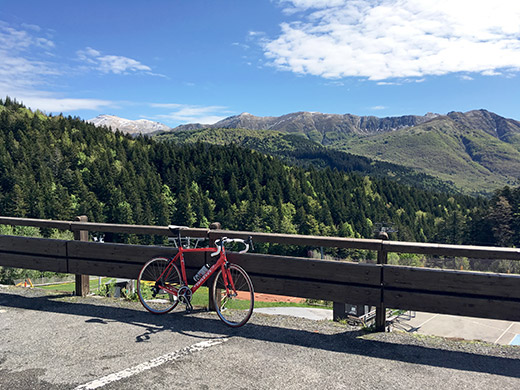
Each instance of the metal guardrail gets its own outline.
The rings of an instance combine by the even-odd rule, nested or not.
[[[342,261],[333,261],[250,253],[244,254],[230,253],[229,258],[246,269],[253,280],[255,291],[306,298],[371,305],[376,307],[376,327],[384,330],[386,307],[400,309],[520,321],[520,275],[473,272],[387,265],[387,255],[392,252],[493,259],[520,260],[520,249],[476,246],[463,246],[423,243],[400,242],[378,239],[360,239],[281,234],[191,228],[184,231],[185,235],[213,240],[224,236],[245,238],[252,236],[254,241],[293,245],[371,250],[377,252],[377,265]],[[158,235],[167,236],[171,234],[168,227],[112,224],[86,222],[84,216],[75,221],[59,221],[4,217],[0,217],[0,224],[71,230],[75,235],[74,241],[8,236],[0,236],[0,265],[77,274],[77,294],[84,294],[88,289],[88,277],[81,276],[91,274],[127,278],[135,278],[143,264],[152,257],[172,253],[175,249],[168,247],[88,242],[88,231],[101,232]],[[188,274],[195,273],[207,260],[203,253],[186,257]],[[335,318],[346,313],[334,312]]]

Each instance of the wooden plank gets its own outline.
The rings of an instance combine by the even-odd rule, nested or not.
[[[382,245],[384,250],[389,252],[425,254],[443,256],[461,257],[482,258],[497,259],[520,260],[520,248],[485,247],[483,246],[469,246],[453,245],[407,242],[384,241]]]
[[[385,287],[396,288],[422,290],[437,292],[447,292],[457,294],[470,294],[494,297],[515,298],[520,299],[520,275],[510,274],[485,273],[425,268],[394,266],[387,265],[383,269]]]
[[[32,254],[20,254],[0,252],[0,266],[30,269],[63,273],[67,273],[67,261],[65,257],[40,256]]]
[[[350,286],[339,283],[319,282],[297,280],[260,276],[253,274],[249,274],[253,284],[255,292],[267,293],[280,295],[340,302],[347,302],[355,304],[360,304],[375,305],[379,302],[380,296],[380,288],[375,288]]]
[[[66,256],[66,247],[67,241],[63,240],[45,239],[41,238],[25,237],[0,235],[0,251],[5,252],[13,252],[25,254],[30,254],[51,256],[64,257]]]
[[[48,220],[42,219],[22,218],[12,217],[8,217],[0,216],[0,224],[16,226],[31,226],[39,228],[54,228],[62,230],[70,230],[71,221]]]
[[[385,290],[384,295],[385,303],[388,307],[398,309],[422,311],[436,313],[505,320],[512,321],[520,321],[520,300],[504,300],[468,297],[453,295],[443,295],[431,293]]]
[[[123,277],[131,277],[136,278],[141,268],[146,262],[155,257],[164,257],[169,258],[173,256],[177,253],[177,249],[170,247],[101,243],[70,241],[68,243],[69,263],[70,273],[88,273],[96,275]],[[205,262],[204,252],[186,253],[184,257],[188,276],[191,277]],[[125,268],[129,268],[128,272]]]
[[[86,273],[91,275],[117,277],[122,278],[137,279],[138,276],[144,264],[126,262],[116,262],[107,260],[103,261],[104,260],[78,259],[69,259],[69,272],[82,274]],[[186,265],[186,270],[188,282],[192,282],[191,278],[194,276],[201,266],[193,264],[189,265]]]
[[[104,232],[129,234],[148,235],[153,235],[172,236],[171,232],[167,226],[134,225],[101,223],[87,222],[71,222],[71,230],[75,231],[78,230],[83,230]],[[184,237],[206,238],[208,233],[208,229],[196,228],[181,229],[181,235]]]
[[[86,222],[52,220],[28,218],[6,217],[0,216],[0,224],[16,226],[32,226],[40,228],[55,228],[63,230],[81,231],[79,230],[117,233],[121,233],[147,235],[155,235],[172,236],[167,226],[134,225]],[[207,237],[208,229],[196,228],[189,228],[182,231],[184,236],[203,238]]]
[[[249,273],[262,274],[268,276],[284,277],[320,280],[345,283],[380,286],[380,280],[381,266],[374,264],[357,263],[338,261],[329,261],[303,258],[260,254],[240,254],[229,251],[228,256],[229,261],[237,264],[241,266]]]
[[[69,269],[71,273],[115,277],[122,278],[137,279],[139,273],[142,267],[140,264],[133,263],[102,261],[96,261],[84,259],[69,259]]]
[[[173,257],[177,253],[177,249],[172,247],[157,246],[135,245],[107,243],[86,242],[74,241],[67,242],[69,258],[73,259],[104,260],[114,262],[139,263],[141,266],[154,257]],[[186,263],[203,266],[204,262],[204,251],[197,253],[187,253],[184,255]]]
[[[287,245],[311,246],[318,247],[322,246],[326,247],[330,247],[373,250],[377,250],[381,249],[382,240],[368,239],[358,239],[338,237],[308,236],[304,235],[264,233],[222,230],[209,230],[210,241],[213,245],[214,240],[224,237],[246,239],[251,236],[254,242],[264,242],[277,243]]]
[[[71,258],[80,258],[98,260],[122,261],[131,263],[135,262],[143,264],[150,259],[157,256],[173,256],[177,253],[177,249],[170,247],[157,246],[135,245],[108,243],[70,241],[68,244],[68,253]]]

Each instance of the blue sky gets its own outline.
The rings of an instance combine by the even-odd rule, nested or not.
[[[100,114],[113,114],[124,118],[157,120],[171,126],[193,122],[212,123],[225,117],[246,112],[260,116],[276,116],[298,111],[316,111],[328,113],[385,116],[450,112],[484,108],[503,116],[520,120],[520,2],[516,0],[250,0],[158,0],[145,2],[141,0],[15,1],[0,0],[0,96],[12,96],[32,108],[89,119]]]

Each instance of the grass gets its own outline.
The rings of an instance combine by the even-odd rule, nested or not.
[[[321,305],[304,302],[303,303],[287,302],[271,302],[261,301],[255,300],[254,308],[275,307],[286,307],[321,308],[332,309],[332,307],[330,306]],[[203,286],[197,290],[193,296],[192,301],[192,305],[195,307],[207,307],[209,299],[209,289]],[[231,308],[240,309],[246,309],[249,302],[242,300],[234,300]]]
[[[54,284],[45,286],[40,286],[37,288],[41,288],[47,290],[67,292],[75,292],[75,282],[71,282],[67,283]],[[99,283],[98,278],[89,280],[90,291],[98,291]],[[110,278],[104,277],[101,281],[102,287],[116,279]]]
[[[277,307],[291,307],[314,308],[320,308],[331,309],[333,307],[314,303],[304,302],[300,303],[292,302],[268,302],[255,300],[254,308]],[[208,287],[202,286],[193,294],[192,305],[199,308],[208,307],[209,299],[209,291]],[[69,283],[56,284],[37,287],[47,290],[67,292],[71,293],[75,291],[75,285],[74,281]],[[247,309],[247,301],[239,300],[234,300],[231,308],[238,309]],[[98,288],[99,282],[97,278],[90,280],[90,291],[99,294]],[[114,278],[108,278],[106,277],[101,280],[102,286],[109,286],[111,282],[115,280]],[[138,300],[137,296],[134,300]],[[103,293],[102,295],[107,295]]]

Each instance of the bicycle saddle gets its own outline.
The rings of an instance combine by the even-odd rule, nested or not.
[[[182,230],[184,229],[188,229],[188,227],[186,226],[173,225],[169,225],[168,227],[171,232],[177,234]]]

